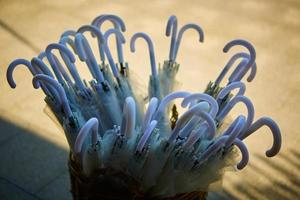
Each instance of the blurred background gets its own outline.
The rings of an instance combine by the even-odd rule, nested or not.
[[[50,43],[57,42],[62,32],[68,29],[75,30],[84,24],[89,24],[97,15],[110,13],[118,15],[126,22],[127,30],[125,34],[127,42],[124,47],[125,57],[139,83],[146,86],[150,71],[148,53],[145,42],[138,42],[136,54],[130,53],[128,42],[135,32],[146,32],[152,37],[157,61],[161,63],[168,58],[170,39],[165,36],[165,29],[168,17],[173,14],[179,19],[179,27],[189,22],[198,24],[203,28],[205,35],[205,43],[199,43],[197,35],[192,31],[185,33],[178,55],[177,61],[181,66],[177,77],[181,84],[179,89],[195,92],[204,90],[208,82],[215,79],[229,59],[239,47],[225,54],[221,50],[227,42],[239,38],[250,41],[256,47],[258,72],[253,82],[247,84],[246,96],[250,97],[256,109],[255,119],[264,116],[270,116],[280,125],[283,141],[281,153],[274,158],[265,159],[265,150],[271,146],[272,137],[268,128],[263,128],[245,140],[250,152],[250,164],[241,172],[228,172],[224,178],[223,190],[210,193],[208,199],[298,199],[300,195],[300,153],[299,149],[300,111],[300,66],[300,0],[271,0],[261,1],[257,0],[241,1],[236,0],[184,1],[167,0],[161,1],[131,1],[127,0],[117,1],[87,0],[69,1],[0,0],[0,146],[0,199],[71,199],[68,173],[67,168],[68,146],[63,134],[54,121],[50,119],[45,110],[44,96],[41,90],[34,90],[31,83],[32,76],[25,67],[18,68],[14,74],[17,85],[16,89],[10,89],[5,77],[7,66],[16,58],[30,59],[40,53]],[[234,118],[238,112],[246,112],[245,108],[237,106],[231,114]],[[85,67],[79,67],[80,73],[89,76]],[[115,53],[115,40],[111,39],[112,52]]]

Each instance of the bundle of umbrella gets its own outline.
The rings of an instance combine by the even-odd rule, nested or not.
[[[135,53],[135,44],[137,39],[144,39],[147,43],[149,50],[151,65],[151,74],[149,78],[148,95],[142,97],[136,93],[130,73],[131,69],[124,60],[122,46],[126,42],[123,33],[127,29],[122,19],[114,15],[101,15],[94,19],[91,25],[84,25],[76,31],[69,30],[63,33],[58,43],[53,43],[47,46],[44,52],[28,61],[23,59],[17,59],[10,64],[7,71],[7,79],[12,89],[16,87],[13,77],[13,72],[16,66],[25,64],[33,75],[33,88],[41,88],[46,95],[45,101],[63,128],[69,145],[72,160],[79,166],[78,170],[86,177],[95,176],[99,170],[112,169],[126,175],[138,183],[138,190],[150,196],[162,198],[195,191],[207,191],[212,184],[220,181],[225,169],[229,167],[235,167],[240,170],[247,166],[249,158],[248,150],[242,141],[263,126],[269,127],[273,136],[273,146],[265,152],[267,157],[275,156],[279,152],[281,145],[281,136],[280,129],[274,121],[267,117],[263,117],[254,122],[254,108],[250,100],[245,95],[245,85],[241,80],[250,69],[251,73],[246,81],[251,82],[256,75],[255,50],[251,44],[244,40],[234,40],[225,45],[223,52],[228,52],[233,46],[243,46],[248,51],[238,53],[231,57],[229,61],[215,81],[209,83],[204,93],[191,93],[184,91],[174,91],[175,77],[179,68],[176,58],[183,34],[188,30],[193,29],[199,34],[199,41],[203,43],[204,35],[202,30],[197,24],[186,24],[177,31],[178,25],[176,16],[171,16],[167,22],[166,35],[171,38],[169,57],[161,67],[157,68],[152,41],[148,35],[140,32],[133,35],[130,41],[130,50]],[[247,115],[241,114],[226,127],[226,123],[222,123],[233,107],[240,102],[246,105]],[[82,79],[76,69],[76,54],[81,62],[85,62],[93,78],[88,81]],[[107,40],[113,33],[116,37],[118,62],[114,62]],[[95,55],[84,33],[90,33],[97,41],[99,57]],[[231,66],[239,60],[241,60],[228,79],[228,83],[224,86],[220,85]],[[186,108],[185,112],[179,115],[175,105],[171,103],[176,99],[181,99],[181,107]],[[113,28],[106,31],[101,31],[101,25],[107,21],[112,22]],[[61,60],[52,51],[56,49],[60,52]],[[231,92],[238,88],[237,95]],[[241,151],[241,160],[237,161]],[[47,58],[47,62],[42,61]]]

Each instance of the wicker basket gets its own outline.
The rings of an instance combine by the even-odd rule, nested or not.
[[[150,196],[139,191],[139,186],[137,182],[123,173],[114,170],[110,168],[102,169],[99,170],[89,177],[87,177],[82,173],[80,168],[78,164],[70,156],[68,164],[70,176],[71,186],[71,192],[74,200],[154,200],[159,198],[148,197]],[[163,200],[206,200],[207,192],[198,192],[194,192],[176,195],[175,197],[163,198]]]

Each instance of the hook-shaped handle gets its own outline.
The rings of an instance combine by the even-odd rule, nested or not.
[[[209,131],[210,135],[214,136],[216,132],[216,128],[214,120],[211,116],[211,115],[206,112],[209,110],[209,104],[206,102],[200,102],[188,110],[178,119],[174,128],[172,131],[170,136],[168,140],[168,143],[171,143],[177,136],[180,130],[194,115],[198,116],[202,118],[208,123]]]
[[[250,57],[248,62],[247,65],[244,66],[244,68],[248,70],[249,69],[253,66],[254,66],[256,58],[256,54],[255,49],[252,45],[252,44],[245,40],[237,39],[235,40],[233,40],[226,44],[223,49],[223,52],[226,53],[233,47],[239,45],[244,47],[249,51]],[[254,73],[254,74],[250,75],[250,79],[248,76],[248,81],[254,78],[255,72],[251,72]]]
[[[243,140],[253,133],[255,132],[263,126],[265,126],[269,127],[272,133],[273,137],[273,143],[272,147],[268,150],[266,152],[266,156],[268,157],[272,157],[276,155],[280,150],[282,141],[280,128],[278,126],[275,121],[268,117],[262,117],[252,124],[247,131],[243,134],[242,134],[240,138]]]
[[[76,33],[76,31],[72,30],[66,30],[68,31],[64,31],[61,35],[60,38],[72,36],[75,37]]]
[[[31,64],[28,60],[22,59],[17,59],[15,60],[9,65],[6,73],[6,77],[9,84],[11,88],[16,88],[16,84],[13,78],[13,72],[18,65],[23,65],[27,67],[33,76],[34,74],[35,76],[35,71]]]
[[[229,83],[237,81],[240,81],[245,75],[248,72],[249,68],[246,68],[247,64],[248,63],[250,58],[248,54],[247,55],[246,53],[247,57],[243,58],[241,62],[238,64],[236,68],[228,79]],[[252,67],[251,66],[251,71],[247,79],[248,82],[250,82],[255,78],[257,70],[257,66],[255,61]]]
[[[35,89],[38,89],[40,86],[39,82],[41,82],[50,86],[51,87],[55,88],[59,96],[58,101],[61,102],[64,112],[67,118],[71,117],[72,116],[72,112],[65,92],[62,86],[54,79],[46,75],[42,74],[38,74],[36,75],[35,75],[32,81],[33,85]]]
[[[120,64],[123,64],[124,63],[123,48],[122,46],[125,42],[116,35],[117,49],[118,60]],[[105,32],[104,36],[106,34]],[[117,28],[116,30],[118,30]]]
[[[52,73],[44,62],[38,57],[33,57],[31,61],[31,64],[35,71],[35,75],[38,74],[44,74],[52,78],[54,78],[53,74]],[[58,96],[56,90],[52,87],[46,86],[42,84],[41,87],[45,94],[49,96],[55,97]],[[42,53],[44,53],[43,51]]]
[[[248,63],[250,59],[250,55],[248,53],[240,52],[232,56],[225,66],[224,67],[219,75],[216,79],[215,81],[215,85],[220,85],[221,81],[222,81],[229,70],[238,59],[242,58],[242,60],[235,69],[228,79],[229,81],[229,83],[234,82],[238,80],[241,80],[244,75],[246,74],[249,69],[246,64],[247,63]],[[250,82],[255,78],[256,72],[256,64],[254,61],[254,65],[251,68],[251,72],[247,79],[248,82]]]
[[[59,43],[65,46],[69,45],[72,49],[75,54],[77,54],[76,48],[75,45],[74,40],[69,37],[65,36],[60,38]],[[75,38],[75,35],[74,36]]]
[[[187,31],[189,29],[193,29],[198,33],[199,37],[199,42],[204,42],[204,33],[201,27],[195,24],[187,24],[185,25],[179,30],[177,38],[175,45],[174,56],[174,60],[176,60],[177,55],[180,44],[181,43],[182,37],[185,31]]]
[[[142,38],[147,42],[148,46],[149,53],[151,65],[151,72],[153,77],[156,77],[157,75],[157,70],[155,57],[153,44],[150,37],[146,34],[141,32],[138,32],[133,35],[130,42],[130,48],[131,52],[135,52],[135,42],[138,38]]]
[[[119,76],[119,72],[113,59],[109,48],[108,45],[108,39],[111,34],[115,34],[116,36],[120,41],[120,42],[124,44],[125,43],[125,39],[123,35],[119,30],[115,29],[109,29],[104,35],[104,39],[103,43],[104,47],[104,51],[111,67],[113,74],[117,79]]]
[[[98,142],[98,129],[99,123],[97,118],[91,118],[84,124],[80,130],[75,142],[74,147],[74,152],[76,153],[80,153],[82,149],[83,144],[87,136],[91,133],[92,135],[92,144],[93,146],[97,144]]]
[[[217,101],[214,98],[207,94],[201,93],[194,93],[196,94],[192,94],[184,98],[181,104],[181,106],[185,108],[186,107],[190,104],[190,105],[197,101],[205,101],[209,103],[210,105],[210,110],[209,112],[212,117],[215,118],[218,112],[219,108]]]
[[[227,141],[229,136],[221,136],[201,154],[198,160],[198,163],[201,164],[208,160],[211,156],[217,153],[221,148],[225,146],[225,142]],[[249,160],[249,153],[244,143],[238,139],[236,139],[235,138],[234,143],[240,150],[242,154],[242,160],[237,164],[237,168],[240,170],[244,168],[247,164]]]
[[[181,91],[177,91],[179,92],[174,92],[167,95],[162,99],[160,103],[158,108],[154,114],[152,119],[154,119],[158,121],[160,120],[162,116],[163,116],[168,104],[172,101],[178,98],[184,98],[191,94],[189,92]]]
[[[80,33],[90,32],[91,33],[97,37],[98,48],[100,56],[101,62],[104,63],[105,63],[105,56],[104,49],[103,45],[104,37],[102,33],[100,31],[96,26],[88,25],[84,25],[80,27],[77,32]]]
[[[53,76],[52,74],[47,67],[42,61],[37,58],[35,58],[41,62],[39,62],[36,64],[35,62],[30,62],[24,59],[17,59],[10,64],[7,70],[7,75],[6,73],[7,80],[11,88],[15,88],[16,86],[16,84],[13,78],[13,72],[18,65],[23,65],[27,67],[30,71],[33,76],[34,76],[38,73],[38,69],[36,67],[38,64],[38,67],[42,69],[43,73],[47,72],[51,74],[53,78]],[[57,96],[57,94],[53,89],[52,87],[47,88],[43,85],[41,85],[41,86],[43,90],[46,95]],[[39,65],[42,64],[44,65]]]
[[[158,105],[158,99],[156,97],[152,97],[149,103],[146,113],[145,113],[142,125],[142,131],[145,131],[149,124],[152,118],[152,117],[156,110]]]
[[[242,156],[242,157],[241,161],[236,165],[238,166],[236,166],[238,170],[242,170],[247,165],[249,161],[249,153],[245,144],[240,140],[236,138],[233,143],[233,144],[237,146],[241,152]]]
[[[169,60],[171,61],[175,61],[175,52],[177,32],[177,28],[178,24],[177,19],[175,15],[171,15],[173,16],[170,16],[168,21],[167,23],[166,32],[165,34],[168,38],[171,35],[171,41],[169,55]],[[172,36],[171,33],[171,31],[172,32]]]
[[[136,148],[136,151],[142,152],[142,149],[143,151],[145,145],[152,133],[157,124],[157,121],[156,120],[152,120],[148,127],[147,128],[144,132],[143,135],[139,141]]]
[[[234,141],[238,136],[246,124],[246,119],[243,115],[239,115],[233,122],[224,132],[222,135],[224,136],[228,135],[229,136],[227,141],[225,143],[225,147],[228,148],[232,145]]]
[[[245,104],[247,109],[248,114],[247,117],[246,124],[241,132],[241,134],[243,133],[249,128],[253,121],[254,117],[254,113],[255,113],[253,104],[252,103],[250,99],[244,96],[236,96],[226,104],[224,108],[220,111],[216,118],[217,121],[219,122],[223,120],[224,118],[232,109],[237,103],[241,102]]]
[[[65,80],[69,85],[72,85],[73,83],[71,80],[70,76],[69,75],[64,68],[60,62],[56,55],[52,54],[55,62],[61,74]],[[61,53],[62,58],[64,55],[64,59],[65,63],[68,67],[69,69],[69,67],[71,64],[71,63],[68,59],[65,54]],[[45,52],[41,52],[38,56],[38,58],[42,60],[46,57],[46,53]]]
[[[75,58],[71,51],[68,48],[61,44],[53,43],[49,45],[48,45],[45,50],[46,56],[52,68],[57,79],[59,83],[64,84],[64,82],[61,75],[59,68],[52,53],[52,50],[56,49],[65,54],[68,58],[71,63],[75,63]]]
[[[53,78],[54,78],[53,74],[52,73],[49,69],[47,65],[38,57],[33,57],[35,58],[32,58],[31,62],[32,66],[36,72],[37,73],[41,73],[49,76]]]
[[[84,85],[78,72],[75,65],[75,57],[74,55],[65,45],[61,44],[55,44],[55,47],[52,47],[52,49],[58,49],[61,56],[64,62],[75,82],[75,84],[79,90],[83,92],[86,91],[85,85]],[[49,50],[47,50],[50,45],[46,48],[46,52],[45,53],[48,60],[51,65],[50,57],[54,62],[51,66],[54,64],[58,69],[60,73],[62,73],[63,76],[68,83],[72,84],[72,82],[68,74],[65,70],[61,63],[60,63],[58,59],[55,55],[51,53],[51,46]],[[39,57],[41,57],[42,53],[41,53]]]
[[[231,83],[221,90],[218,95],[216,99],[218,100],[219,99],[224,99],[229,93],[235,89],[239,89],[239,90],[236,96],[243,96],[245,94],[246,88],[245,84],[242,82],[235,82]]]
[[[181,106],[185,108],[186,107],[190,104],[189,108],[191,108],[200,101],[209,103],[210,108],[209,109],[209,114],[213,117],[211,118],[215,118],[218,112],[219,108],[218,104],[214,98],[207,94],[201,93],[194,93],[196,94],[192,94],[184,98],[181,104]],[[199,123],[199,118],[194,116],[182,129],[179,134],[179,138],[180,137],[184,138],[188,136],[191,131],[195,126],[195,124]]]
[[[102,83],[104,82],[104,78],[103,74],[100,70],[94,55],[88,42],[84,35],[80,33],[77,33],[75,37],[75,45],[78,52],[78,57],[79,55],[80,60],[85,61],[89,67],[89,69],[92,75],[98,82]]]
[[[123,33],[124,32],[126,31],[126,27],[124,21],[118,16],[110,14],[104,14],[106,15],[101,15],[97,17],[92,21],[92,25],[93,25],[97,27],[101,30],[101,28],[102,24],[106,21],[110,21],[114,26],[115,29],[121,29]]]
[[[132,96],[125,98],[125,101],[123,109],[123,118],[120,131],[122,135],[124,135],[128,138],[130,138],[134,132],[136,120],[136,106],[135,101]]]
[[[117,29],[123,32],[127,31],[126,30],[125,24],[121,18],[115,15],[101,15],[99,16],[93,20],[92,25],[93,25],[100,28],[99,29],[101,32],[101,28],[102,24],[106,21],[110,21],[113,25],[115,30],[116,29]],[[116,41],[117,47],[118,57],[119,63],[124,63],[124,58],[123,54],[122,43],[118,37],[116,37]]]

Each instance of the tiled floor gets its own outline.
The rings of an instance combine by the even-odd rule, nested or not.
[[[57,145],[55,141],[50,142],[43,138],[28,130],[24,129],[1,118],[0,123],[1,131],[0,150],[1,154],[0,183],[0,199],[53,199],[53,194],[56,199],[70,199],[68,173],[66,163],[68,156],[67,150]],[[61,138],[55,138],[55,140],[61,140]]]
[[[178,79],[182,83],[181,90],[202,91],[210,79],[215,78],[230,56],[221,52],[223,47],[230,39],[239,38],[247,39],[256,46],[258,73],[253,83],[247,84],[247,95],[252,99],[256,109],[256,118],[265,115],[270,116],[278,122],[283,134],[283,144],[281,153],[275,158],[269,159],[264,158],[264,151],[271,145],[271,137],[268,129],[262,129],[246,141],[251,154],[250,163],[245,170],[235,173],[228,173],[225,178],[223,194],[217,193],[210,194],[211,199],[231,198],[238,199],[297,199],[300,195],[300,156],[298,145],[300,141],[299,131],[300,93],[299,85],[300,81],[300,3],[296,0],[281,1],[277,0],[261,1],[257,0],[241,1],[236,0],[230,1],[201,1],[197,0],[187,1],[128,1],[105,1],[93,0],[65,1],[1,0],[0,5],[0,152],[0,199],[71,199],[66,165],[68,149],[64,136],[56,124],[47,117],[42,92],[32,89],[31,76],[26,68],[18,68],[14,74],[18,87],[14,90],[10,89],[5,80],[5,71],[9,63],[16,58],[30,58],[36,55],[50,43],[57,41],[61,33],[66,29],[77,29],[80,25],[90,23],[95,16],[106,13],[113,13],[119,15],[126,21],[127,29],[125,35],[127,39],[135,32],[141,31],[149,33],[153,38],[157,59],[161,62],[168,57],[169,39],[164,36],[166,21],[171,14],[177,14],[180,26],[188,22],[200,23],[205,32],[205,44],[198,44],[195,33],[187,33],[183,39],[178,58],[181,67]],[[140,50],[135,54],[129,53],[128,40],[125,49],[125,55],[138,77],[148,77],[148,52]],[[242,107],[233,111],[232,115],[242,111]],[[79,69],[81,74],[88,74],[84,69]]]

